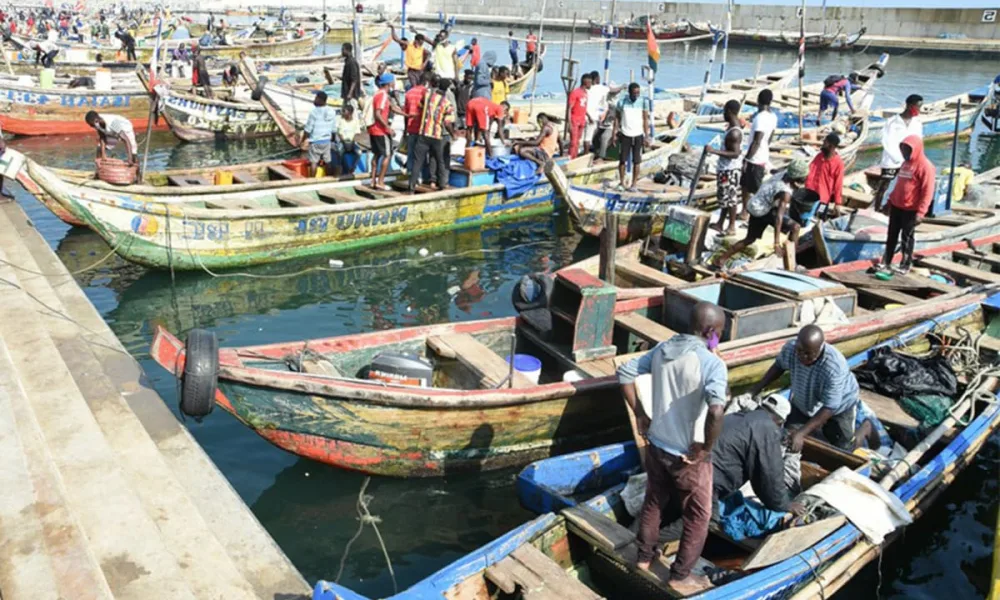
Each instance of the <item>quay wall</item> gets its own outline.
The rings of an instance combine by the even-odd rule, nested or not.
[[[993,11],[994,22],[983,22],[990,17],[986,9],[938,8],[929,9],[911,8],[829,7],[825,11],[826,30],[835,31],[842,26],[844,33],[853,33],[865,26],[869,35],[926,38],[963,35],[968,38],[1000,40],[1000,25],[996,22],[999,11]],[[536,22],[540,17],[542,0],[411,0],[406,6],[414,13],[437,13],[504,18],[497,25]],[[697,23],[711,22],[720,25],[725,21],[725,5],[716,3],[638,1],[620,0],[617,5],[617,21],[636,15],[652,14],[662,21],[679,21],[683,19]],[[733,13],[733,29],[798,32],[799,24],[795,6],[756,4],[736,4]],[[612,0],[548,0],[545,15],[546,19],[572,19],[575,13],[584,24],[588,19],[603,22],[610,17]],[[811,6],[806,11],[806,30],[812,32],[823,31],[824,13],[819,7]]]

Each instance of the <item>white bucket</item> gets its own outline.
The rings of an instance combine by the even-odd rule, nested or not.
[[[94,84],[95,82],[95,90],[99,90],[103,91],[110,90],[112,86],[112,81],[111,70],[103,68],[99,68],[95,70]]]
[[[539,382],[542,366],[541,360],[533,356],[525,354],[515,354],[513,363],[514,369],[536,384]],[[509,355],[506,360],[510,362]]]
[[[581,381],[589,377],[589,375],[578,369],[572,369],[564,373],[562,378],[563,382],[576,382]]]

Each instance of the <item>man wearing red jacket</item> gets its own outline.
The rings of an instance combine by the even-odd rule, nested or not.
[[[897,176],[897,181],[888,201],[890,208],[885,254],[878,269],[883,270],[890,266],[898,243],[903,256],[899,267],[892,267],[897,273],[904,274],[911,269],[914,246],[914,230],[929,210],[934,195],[936,173],[933,164],[926,158],[922,139],[916,135],[909,135],[900,144],[900,150],[905,160]]]
[[[837,151],[841,141],[838,133],[829,133],[825,139],[820,151],[810,164],[808,176],[805,183],[805,188],[816,192],[825,216],[838,217],[840,207],[842,203],[842,191],[844,176],[844,164]]]

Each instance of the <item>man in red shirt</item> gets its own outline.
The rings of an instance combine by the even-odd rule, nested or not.
[[[372,111],[374,122],[367,128],[370,138],[372,154],[372,188],[379,190],[386,190],[385,179],[390,161],[392,131],[390,120],[390,113],[405,114],[399,107],[393,105],[389,92],[395,81],[392,74],[385,73],[376,77],[376,83],[378,90],[372,98]]]
[[[537,55],[537,36],[533,33],[533,29],[529,27],[526,39],[526,61],[529,65],[533,65]]]
[[[407,149],[407,170],[411,168],[413,161],[413,156],[419,134],[421,123],[421,109],[425,94],[430,87],[436,87],[436,75],[431,71],[426,71],[421,74],[418,84],[413,86],[405,93],[403,109],[405,116],[405,130]]]
[[[811,162],[805,188],[816,192],[825,215],[835,217],[840,215],[839,209],[842,204],[842,191],[844,176],[844,164],[837,151],[841,140],[837,133],[830,133],[824,140],[820,153]]]
[[[875,267],[883,272],[892,265],[892,259],[899,244],[902,255],[900,266],[891,268],[902,275],[908,273],[911,267],[915,241],[915,230],[927,213],[933,200],[936,184],[936,169],[925,155],[922,138],[918,135],[909,135],[898,145],[905,160],[897,175],[897,181],[888,201],[890,210],[885,252],[881,263]]]
[[[492,157],[492,150],[490,142],[490,129],[493,122],[497,122],[498,136],[501,142],[506,143],[506,139],[504,131],[509,112],[510,106],[506,101],[499,104],[493,103],[489,98],[479,97],[470,100],[466,108],[466,137],[467,147],[472,147],[474,143],[481,142],[485,147],[486,156]]]
[[[588,72],[581,77],[581,86],[575,89],[570,93],[569,98],[570,139],[569,158],[576,158],[579,152],[579,147],[587,122],[587,112],[588,92],[592,84],[591,76]]]

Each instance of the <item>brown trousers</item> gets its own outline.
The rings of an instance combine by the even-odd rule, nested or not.
[[[690,574],[704,547],[707,538],[712,509],[713,466],[710,459],[691,465],[651,444],[647,448],[646,467],[648,479],[644,502],[641,510],[638,537],[638,562],[652,561],[654,553],[654,544],[658,539],[663,511],[672,505],[682,515],[683,531],[676,559],[671,567],[671,580],[684,579]]]

